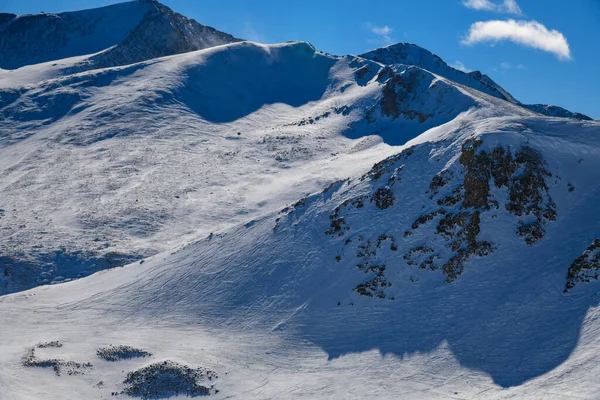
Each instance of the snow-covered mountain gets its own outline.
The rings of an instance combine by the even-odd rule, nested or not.
[[[11,70],[30,65],[76,57],[81,57],[70,72],[130,64],[165,56],[198,50],[219,45],[240,41],[230,35],[202,25],[175,12],[155,0],[136,0],[95,9],[57,14],[47,14],[29,15],[0,14],[0,69]]]
[[[299,42],[268,46],[244,42],[118,67],[96,70],[20,85],[33,77],[25,67],[3,80],[0,135],[2,202],[4,233],[0,242],[3,264],[2,291],[11,292],[39,285],[87,275],[100,269],[122,265],[264,213],[365,168],[394,150],[388,146],[402,144],[429,129],[446,123],[471,108],[483,108],[493,115],[534,115],[525,109],[457,84],[415,66],[400,65],[393,68],[354,56],[336,57],[317,52],[311,45]]]
[[[519,103],[510,94],[486,75],[478,71],[466,73],[449,66],[438,56],[425,49],[413,44],[407,43],[399,43],[371,51],[362,55],[362,57],[369,59],[388,65],[400,64],[413,65],[420,67],[458,83],[471,87],[480,91],[513,103]]]
[[[541,114],[554,117],[565,118],[570,118],[580,120],[591,121],[592,118],[584,114],[573,112],[559,106],[552,105],[538,104],[532,104],[528,105],[522,105],[531,110]]]
[[[172,394],[171,369],[164,371],[163,360],[177,366],[184,383],[188,367],[216,373],[218,379],[194,378],[217,398],[472,398],[594,398],[600,388],[597,378],[598,316],[598,238],[600,226],[596,218],[600,164],[600,123],[527,116],[488,117],[485,110],[471,110],[445,125],[420,135],[371,168],[304,197],[286,207],[225,230],[171,252],[65,284],[48,286],[0,298],[0,315],[7,321],[0,346],[0,390],[12,399],[25,399],[31,391],[44,398],[95,398],[145,389],[157,396]],[[155,376],[168,382],[161,386],[151,384]],[[195,388],[181,384],[179,394]],[[104,361],[105,353],[116,361]]]
[[[143,0],[88,11],[36,16],[0,15],[0,48],[24,50],[0,53],[0,144],[0,320],[4,322],[0,344],[0,399],[86,399],[209,395],[213,398],[382,398],[399,399],[596,398],[598,391],[600,224],[597,217],[600,175],[600,123],[558,107],[521,104],[484,74],[459,72],[416,45],[399,44],[357,56],[332,56],[302,41],[271,45],[241,41],[193,22],[154,1]],[[42,31],[47,35],[45,47],[32,39]]]
[[[371,51],[362,55],[362,57],[387,65],[401,64],[418,66],[429,71],[458,83],[524,107],[537,113],[552,117],[571,118],[582,120],[592,120],[592,118],[580,113],[574,113],[559,106],[539,104],[523,104],[516,99],[488,76],[478,71],[464,72],[451,67],[438,56],[416,45],[408,43],[398,43]]]

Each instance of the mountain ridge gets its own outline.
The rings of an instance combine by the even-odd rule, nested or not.
[[[570,118],[581,120],[592,120],[592,118],[583,114],[570,111],[558,106],[539,104],[524,104],[517,100],[507,91],[495,82],[488,76],[478,71],[464,72],[450,66],[440,57],[426,49],[411,43],[399,42],[361,54],[360,57],[368,58],[386,65],[403,64],[416,65],[448,79],[518,105],[540,114],[553,117]]]
[[[152,0],[127,3],[141,20],[117,29],[118,44],[96,53],[0,71],[0,320],[4,322],[0,344],[0,398],[74,400],[134,396],[157,398],[208,395],[213,399],[339,398],[432,399],[596,398],[600,390],[598,352],[600,345],[600,222],[597,217],[600,192],[600,121],[588,121],[555,106],[524,106],[482,73],[460,74],[431,53],[415,45],[399,44],[364,57],[328,55],[301,41],[267,45],[228,37],[199,27]]]
[[[88,10],[67,12],[56,14],[34,14],[18,16],[13,14],[1,14],[0,19],[6,22],[0,24],[0,68],[14,69],[34,63],[56,61],[65,58],[87,56],[85,60],[81,61],[71,68],[68,73],[76,72],[96,68],[125,65],[169,55],[192,51],[242,40],[210,27],[202,25],[175,12],[158,1],[152,0],[134,0]],[[43,44],[34,42],[31,37],[45,37]]]

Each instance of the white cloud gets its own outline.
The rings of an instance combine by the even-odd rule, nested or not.
[[[510,65],[511,64],[507,62],[503,62],[500,64],[501,68],[506,69],[510,69],[513,67]]]
[[[522,12],[519,6],[515,0],[504,0],[501,2],[497,2],[490,0],[463,0],[462,4],[466,7],[477,10],[512,14],[521,15]]]
[[[383,26],[378,26],[371,23],[370,22],[366,22],[365,24],[364,22],[364,27],[373,33],[379,36],[383,39],[383,41],[387,43],[391,43],[394,41],[391,36],[391,34],[395,30],[387,25]]]
[[[554,30],[549,30],[543,25],[536,21],[516,21],[511,19],[506,21],[496,20],[481,22],[477,22],[471,25],[468,35],[463,39],[462,43],[466,45],[471,45],[483,42],[490,42],[493,44],[497,42],[507,40],[515,43],[534,48],[555,54],[560,60],[571,59],[570,48],[566,39],[561,32]]]
[[[455,62],[455,63],[450,66],[465,73],[473,72],[471,71],[473,70],[468,69],[462,62],[458,61]]]

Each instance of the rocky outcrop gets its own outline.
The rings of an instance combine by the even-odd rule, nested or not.
[[[585,250],[581,256],[574,260],[568,270],[567,281],[564,291],[566,293],[578,283],[589,283],[593,280],[598,280],[600,276],[600,238],[598,238]]]
[[[396,184],[402,184],[407,165],[417,146],[377,163],[361,180],[370,182],[371,193],[347,200],[335,208],[329,217],[330,225],[325,233],[335,239],[344,236],[348,237],[336,257],[337,262],[343,261],[345,254],[354,253],[358,262],[356,267],[370,277],[356,286],[355,291],[369,297],[390,298],[387,288],[392,287],[392,281],[386,276],[390,269],[398,266],[398,259],[392,255],[398,251],[406,265],[423,270],[443,272],[447,284],[457,280],[464,271],[466,262],[474,257],[484,257],[493,253],[497,246],[493,232],[486,232],[482,221],[497,218],[502,207],[512,218],[515,236],[521,238],[529,246],[545,237],[547,224],[556,219],[556,207],[550,195],[546,180],[552,177],[541,154],[528,145],[522,145],[513,150],[510,146],[485,147],[482,138],[464,140],[459,154],[450,165],[432,177],[421,208],[429,211],[419,214],[410,225],[397,227],[374,238],[365,235],[363,226],[355,226],[363,213],[387,213],[387,218],[397,218],[407,210],[398,205],[395,197],[406,191],[407,187],[396,188]],[[381,254],[382,244],[389,239],[391,253]],[[422,238],[396,241],[395,236]],[[357,244],[352,234],[355,230],[360,233]],[[373,206],[367,208],[365,200],[370,199]],[[366,221],[372,217],[361,217]]]

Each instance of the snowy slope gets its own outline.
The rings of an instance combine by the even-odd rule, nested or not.
[[[597,217],[600,175],[600,124],[555,106],[523,105],[485,75],[456,71],[428,51],[403,43],[359,56],[330,56],[301,41],[269,46],[241,41],[178,15],[156,1],[142,0],[89,11],[37,16],[0,15],[0,51],[0,82],[0,295],[0,400],[129,398],[128,394],[158,398],[186,398],[184,394],[209,394],[216,399],[357,398],[421,399],[598,398],[600,223]],[[45,46],[31,39],[31,32],[45,37]]]
[[[429,129],[446,123],[471,108],[487,109],[487,115],[534,115],[525,110],[411,66],[387,67],[355,56],[336,57],[316,52],[311,45],[299,42],[268,46],[245,42],[120,67],[90,71],[19,86],[22,79],[4,81],[8,86],[0,91],[0,179],[3,234],[0,239],[4,276],[2,283],[4,293],[87,275],[98,270],[127,263],[270,211],[380,160],[394,150],[385,144],[402,144]],[[18,79],[23,71],[13,71]]]
[[[554,117],[569,118],[581,120],[591,120],[591,118],[583,114],[571,112],[561,107],[541,104],[523,104],[516,99],[488,76],[478,71],[464,72],[451,67],[438,56],[425,49],[411,43],[398,43],[370,51],[360,56],[387,65],[403,64],[417,66],[458,83],[518,105],[543,115]]]
[[[600,236],[600,226],[596,217],[600,163],[600,123],[536,117],[488,117],[485,108],[465,113],[447,125],[426,132],[402,147],[402,152],[287,207],[169,253],[159,254],[145,261],[61,285],[48,286],[0,298],[0,316],[9,321],[0,348],[0,390],[12,399],[47,398],[102,398],[123,390],[126,373],[165,359],[218,372],[216,398],[390,398],[398,399],[595,398],[598,391],[598,282],[578,283],[565,293],[568,267]],[[22,364],[22,356],[37,344],[59,340],[62,348],[35,348],[36,358],[93,363],[72,376]],[[94,351],[109,344],[134,346],[152,352],[152,357],[111,363],[100,360]]]
[[[167,7],[153,0],[137,0],[94,9],[56,14],[20,15],[0,14],[0,69],[13,70],[29,65],[87,55],[85,61],[80,59],[72,69],[77,71],[104,67],[130,64],[163,56],[198,50],[218,45],[240,41],[230,35],[200,24],[172,11]]]

